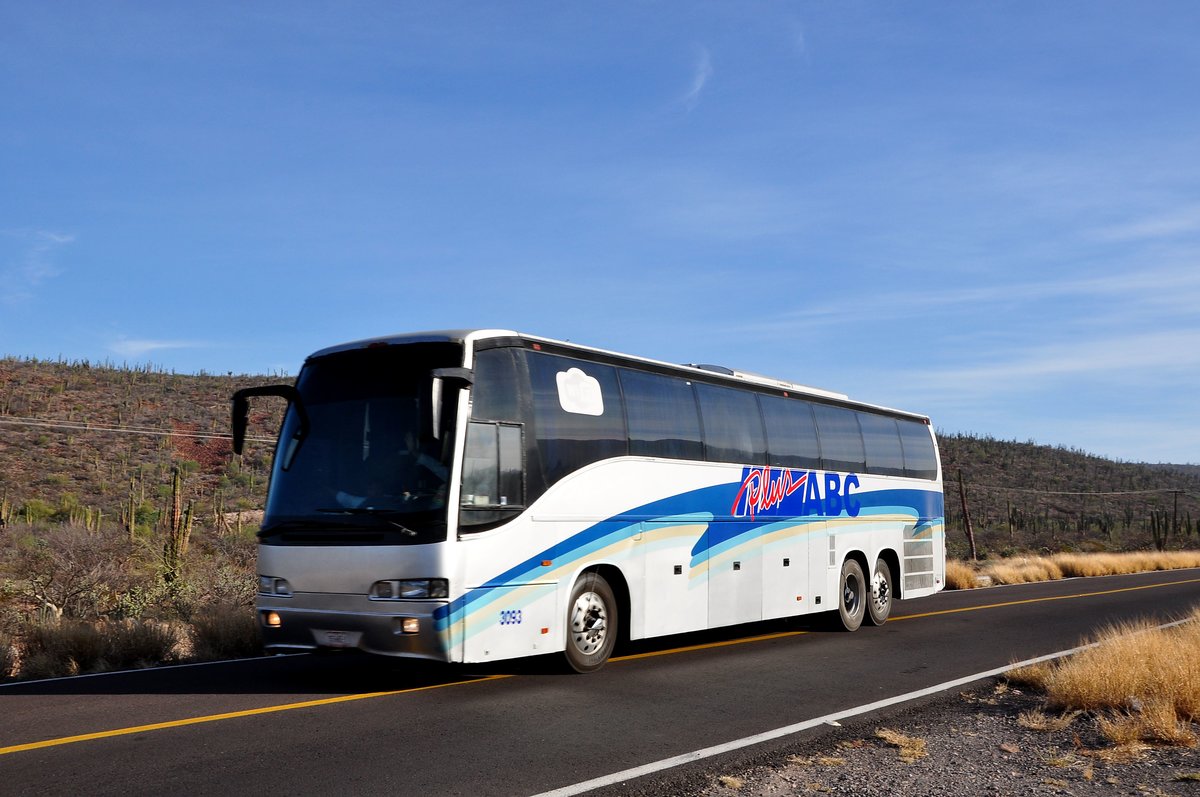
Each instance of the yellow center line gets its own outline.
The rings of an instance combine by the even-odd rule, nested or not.
[[[1157,588],[1195,583],[1200,583],[1200,578],[1152,584],[1075,594],[1016,600],[991,604],[940,610],[916,614],[897,616],[889,618],[896,621],[922,618],[957,613],[1043,602],[1092,597]]]
[[[465,684],[514,677],[509,675],[494,675],[468,681],[460,681],[399,690],[354,694],[210,715],[188,718],[46,740],[0,748],[0,755],[20,752],[87,741],[238,718],[279,712],[424,691]]]
[[[516,677],[508,674],[498,674],[465,681],[457,681],[414,688],[347,695],[176,720],[57,738],[0,748],[1,755],[101,739],[305,708],[309,708],[424,691]],[[1187,584],[1200,583],[1200,578],[1075,594],[1016,600],[891,617],[893,621],[905,620],[1043,602],[1092,597]],[[621,662],[792,637],[811,633],[807,631],[788,631],[720,641],[616,657],[611,661]]]

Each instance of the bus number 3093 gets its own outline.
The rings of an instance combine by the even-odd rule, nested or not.
[[[500,625],[517,625],[522,623],[522,611],[518,609],[514,610],[502,610],[500,613]]]

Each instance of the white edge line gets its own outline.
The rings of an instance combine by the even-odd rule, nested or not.
[[[823,724],[834,722],[934,694],[998,675],[1008,671],[1072,655],[1103,644],[1096,642],[1007,665],[942,683],[920,690],[888,698],[706,748],[538,794],[532,797],[569,797],[733,751],[798,733]],[[1165,629],[1191,622],[1189,618],[1156,626],[1153,630]]]
[[[129,669],[87,673],[79,675],[54,677],[32,680],[11,680],[0,683],[0,689],[48,683],[64,683],[69,681],[139,673],[143,674],[176,669],[190,668],[264,660],[282,656],[311,655],[303,652],[295,653],[271,654],[245,658],[190,662]]]

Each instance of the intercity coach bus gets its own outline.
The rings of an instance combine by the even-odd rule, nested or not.
[[[715,366],[675,365],[503,330],[412,333],[321,349],[307,359],[294,384],[249,388],[233,396],[234,450],[242,452],[251,398],[278,395],[289,402],[278,437],[258,549],[258,613],[268,653],[350,647],[380,654],[468,664],[557,652],[579,673],[602,667],[617,642],[819,612],[847,631],[886,621],[895,600],[932,594],[943,587],[945,564],[942,478],[936,442],[928,417],[856,402],[841,394]]]

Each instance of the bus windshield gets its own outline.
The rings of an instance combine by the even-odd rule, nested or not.
[[[441,410],[435,412],[432,370],[461,364],[461,349],[457,345],[423,343],[343,351],[308,361],[296,384],[301,408],[291,405],[284,420],[276,452],[269,497],[260,538],[268,544],[430,543],[445,539],[448,477],[453,442],[454,402],[457,391],[444,391]],[[301,428],[303,414],[308,422]]]

